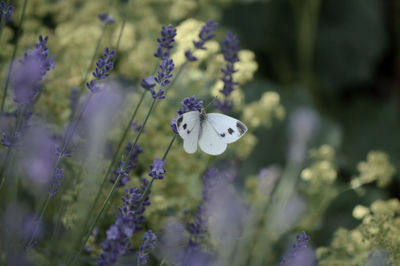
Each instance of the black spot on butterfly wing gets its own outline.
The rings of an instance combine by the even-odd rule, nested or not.
[[[187,126],[186,122],[183,126],[183,130],[184,128],[186,131]]]
[[[225,133],[223,133],[219,135],[222,137],[225,137]]]
[[[181,123],[183,120],[183,116],[182,116],[178,118],[177,123],[178,128],[179,128]]]
[[[232,128],[228,128],[228,132],[231,136],[233,134],[234,130]]]
[[[243,135],[246,131],[246,126],[242,123],[239,121],[236,123],[236,126],[239,131],[240,135]]]

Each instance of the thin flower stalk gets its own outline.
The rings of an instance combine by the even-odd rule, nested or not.
[[[58,168],[62,158],[63,158],[68,146],[81,119],[86,109],[91,98],[92,94],[91,93],[85,103],[84,107],[80,113],[78,118],[75,122],[72,130],[70,134],[67,133],[63,146],[58,154],[53,170],[53,176],[56,174],[59,168]],[[34,228],[33,232],[32,237],[28,238],[28,239],[25,245],[25,246],[28,250],[34,240],[33,237],[34,236],[44,214],[48,206],[50,199],[56,194],[49,191],[48,195],[41,208],[40,214]]]
[[[65,135],[63,139],[63,144],[62,148],[57,149],[57,158],[54,165],[53,172],[53,180],[52,184],[50,184],[48,196],[42,206],[41,213],[35,227],[34,232],[36,232],[39,222],[40,224],[41,219],[47,208],[50,199],[54,196],[57,191],[63,177],[63,169],[59,168],[60,163],[62,158],[65,157],[68,152],[68,147],[72,139],[81,119],[86,110],[93,95],[98,89],[95,81],[100,80],[107,78],[109,74],[108,72],[112,70],[113,66],[110,61],[114,55],[116,51],[111,51],[106,47],[104,55],[104,59],[99,59],[98,62],[97,67],[93,75],[96,78],[90,82],[86,84],[88,88],[91,92],[86,100],[82,109],[77,119],[73,125],[71,130],[67,130]],[[26,247],[29,248],[33,240],[33,237],[27,241]]]
[[[103,181],[98,191],[92,206],[96,206],[102,191],[105,185],[108,181],[108,178],[111,172],[114,167],[118,157],[120,157],[120,150],[133,121],[142,103],[145,96],[147,90],[149,90],[153,95],[154,91],[155,82],[157,70],[160,65],[160,59],[155,66],[153,73],[155,73],[147,78],[142,80],[142,86],[145,90],[142,94],[138,104],[135,109],[130,121],[125,129],[124,133],[119,142],[115,153],[114,153],[112,161],[109,166],[103,179]],[[162,42],[160,38],[156,53],[154,55],[155,57],[160,58],[162,53],[165,57],[165,61],[167,61],[169,57],[169,51],[173,48],[171,48],[176,32],[170,24],[167,28],[163,27],[161,31],[161,36],[167,36],[168,41]],[[182,71],[182,67],[178,70],[178,74],[168,80],[165,84],[160,84],[161,87],[166,87],[165,91],[174,84],[176,80]],[[94,208],[92,208],[85,220],[85,226],[82,228],[86,228],[87,223],[92,215]],[[153,77],[152,81],[154,85],[148,85],[146,81],[149,77]],[[159,103],[157,101],[154,107],[155,109]],[[172,69],[175,68],[171,59]],[[164,98],[165,96],[164,90],[160,89],[159,92],[164,92]],[[123,29],[121,27],[121,35]],[[163,52],[163,49],[167,49],[167,50]],[[143,124],[142,128],[145,126]],[[116,44],[119,45],[119,42]],[[134,148],[132,145],[132,149]]]
[[[92,55],[90,62],[83,78],[80,85],[79,84],[80,91],[78,92],[77,101],[79,101],[79,99],[84,90],[85,85],[88,78],[91,72],[92,67],[96,59],[100,46],[100,45],[105,33],[105,30],[108,24],[107,23],[103,23],[100,35],[97,40],[96,43],[95,49]],[[69,116],[69,121],[71,122],[75,114],[76,110],[76,108],[72,108],[71,111],[70,118]]]
[[[116,179],[112,187],[102,205],[100,210],[96,216],[94,220],[90,226],[84,239],[78,251],[75,256],[71,259],[68,265],[74,265],[75,262],[77,257],[79,256],[87,242],[90,236],[90,235],[98,221],[101,217],[113,194],[120,181],[120,180],[123,175],[119,174]],[[127,157],[129,159],[131,155],[134,150],[146,124],[154,108],[156,102],[159,98],[157,97],[152,99],[153,100],[140,129],[134,141],[133,142],[131,149]]]
[[[96,206],[98,201],[105,186],[108,182],[108,177],[110,176],[111,172],[114,167],[117,160],[120,156],[121,150],[121,148],[130,130],[132,123],[134,120],[136,116],[138,110],[141,105],[145,95],[147,91],[144,90],[134,111],[126,128],[125,129],[123,134],[118,142],[116,151],[114,153],[112,160],[107,169],[102,182],[94,200],[91,206],[93,206],[90,210],[84,221],[84,226],[82,227],[83,231],[88,225],[89,220],[92,216],[95,209],[94,207]]]
[[[1,1],[0,4],[0,36],[1,38],[2,31],[7,21],[8,22],[10,20],[14,10],[14,6],[13,6],[9,4],[4,1]]]
[[[22,28],[25,16],[27,3],[29,1],[25,0],[24,0],[23,5],[21,16],[18,27],[17,28],[17,32],[16,36],[17,36],[16,42],[13,48],[13,50],[7,75],[5,84],[3,90],[3,94],[0,107],[0,111],[1,113],[4,109],[5,100],[6,100],[8,92],[8,87],[10,80],[11,73],[13,68],[13,66],[17,52],[19,46],[19,42],[21,37]]]
[[[157,180],[158,178],[153,177],[148,184],[143,192],[142,196],[138,205],[138,209],[141,208],[142,205],[144,201],[145,200],[149,190],[151,189],[152,184],[156,178]],[[168,147],[163,156],[161,160],[164,161],[165,161],[168,154],[176,138],[177,134],[174,134],[170,142]]]
[[[296,183],[302,169],[302,165],[295,162],[290,162],[285,168],[282,174],[281,178],[278,179],[276,186],[270,198],[266,204],[264,212],[266,221],[273,218],[278,216],[277,213],[280,212],[286,208],[289,200],[295,188]],[[266,249],[272,247],[265,247],[265,239],[271,239],[271,231],[269,227],[269,223],[265,223],[262,227],[260,233],[256,235],[256,239],[254,241],[255,244],[252,252],[250,264],[251,266],[260,265],[263,261]],[[274,232],[274,239],[279,237],[285,232]]]

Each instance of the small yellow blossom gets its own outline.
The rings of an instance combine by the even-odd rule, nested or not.
[[[281,121],[285,116],[283,107],[280,103],[280,98],[279,94],[275,92],[270,91],[264,93],[259,101],[248,104],[244,110],[243,119],[249,127],[257,127],[262,125],[268,127],[272,126],[272,120],[275,118]]]
[[[386,187],[390,183],[392,178],[395,174],[396,170],[389,160],[389,156],[385,152],[381,151],[370,151],[367,156],[367,160],[361,162],[356,166],[360,174],[356,177],[352,179],[351,184],[352,189],[356,189],[365,184],[377,181],[377,186],[381,188]]]
[[[357,205],[353,210],[353,214],[352,214],[354,218],[358,219],[362,219],[363,218],[368,214],[369,214],[369,208],[366,207],[361,205]]]

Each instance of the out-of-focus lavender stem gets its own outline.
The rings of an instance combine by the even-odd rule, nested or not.
[[[0,107],[0,109],[1,113],[4,109],[5,100],[7,97],[8,87],[11,73],[18,48],[19,45],[20,35],[22,31],[23,22],[25,17],[27,2],[29,1],[25,0],[24,1],[21,16],[17,31],[17,35],[16,42],[14,46],[7,75],[5,84],[3,90],[3,95]]]

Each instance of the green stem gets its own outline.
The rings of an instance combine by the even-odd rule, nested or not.
[[[92,67],[96,59],[97,54],[102,40],[104,36],[105,32],[106,25],[103,24],[101,33],[96,43],[96,46],[91,58],[91,59],[84,77],[80,85],[80,89],[81,89],[80,93],[84,92],[83,91],[84,85],[90,73],[91,73]]]
[[[8,70],[8,73],[6,79],[5,85],[3,91],[3,95],[1,103],[0,109],[1,113],[4,109],[5,100],[7,97],[8,87],[11,74],[13,65],[16,55],[18,48],[20,37],[21,32],[24,19],[26,11],[27,2],[29,1],[25,0],[24,0],[22,12],[19,24],[18,26],[16,43],[15,43],[10,63]]]
[[[3,29],[5,25],[5,20],[1,22],[0,23],[0,39],[1,41],[1,37],[3,30]]]
[[[89,228],[79,249],[77,253],[70,261],[67,265],[74,265],[75,262],[77,257],[79,256],[87,242],[90,236],[90,235],[98,221],[102,215],[112,196],[123,174],[119,174],[116,179],[114,183],[112,188],[105,199],[99,212],[95,218],[93,222]],[[149,110],[139,131],[134,141],[130,151],[126,158],[129,159],[137,144],[138,140],[140,137],[146,124],[151,113],[157,100],[157,98],[153,99],[153,100]]]
[[[1,189],[6,180],[5,176],[3,177],[4,172],[6,172],[8,168],[8,163],[11,157],[11,153],[12,147],[14,144],[14,143],[11,143],[11,146],[8,147],[7,150],[6,156],[3,163],[0,173],[0,177],[2,180],[0,185],[0,189]],[[23,122],[23,115],[26,110],[27,109],[22,108],[18,111],[17,109],[18,114],[17,119],[15,123],[14,127],[11,134],[11,138],[12,142],[13,142],[17,132],[19,132]]]
[[[104,36],[105,32],[106,25],[103,24],[101,33],[98,39],[97,40],[95,49],[93,53],[89,64],[85,74],[82,80],[80,85],[79,86],[79,90],[80,88],[78,99],[79,99],[81,94],[83,93],[84,87],[85,84],[88,77],[91,72],[92,67],[94,63],[102,40]],[[69,121],[72,121],[76,111],[76,108],[75,108],[71,110],[71,115],[70,113]]]
[[[152,178],[149,184],[148,184],[143,192],[139,202],[138,207],[134,210],[137,210],[141,208],[144,201],[147,196],[147,194],[150,189],[155,178]],[[174,135],[169,145],[162,158],[163,162],[165,160],[176,138],[177,134],[174,134]]]
[[[287,210],[289,200],[293,194],[297,180],[301,170],[301,164],[295,161],[291,162],[289,161],[272,194],[271,199],[269,199],[265,208],[265,214],[264,225],[254,241],[255,244],[249,265],[254,266],[264,265],[264,259],[268,256],[272,246],[287,229],[283,228],[284,229],[275,228],[281,221],[277,220],[280,212]]]
[[[25,245],[25,249],[28,250],[29,250],[35,235],[39,226],[40,221],[41,221],[47,207],[49,203],[51,196],[49,193],[45,201],[42,206],[40,213],[39,218],[38,218],[33,231],[31,235],[29,236],[27,241]]]
[[[320,92],[316,86],[314,80],[313,69],[314,51],[315,39],[320,7],[320,0],[310,0],[300,1],[292,0],[293,9],[296,21],[298,26],[297,31],[297,52],[299,67],[299,78],[305,88],[308,89],[317,107],[322,108],[321,97]]]

